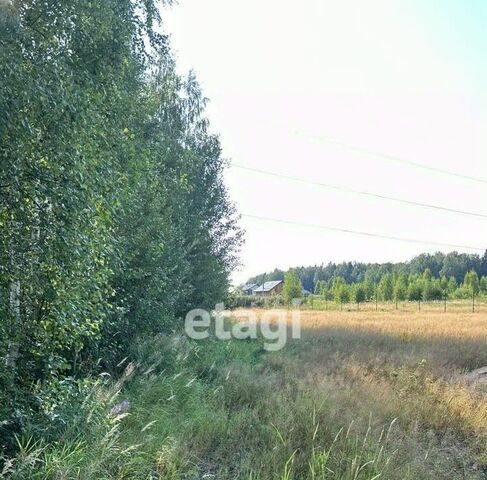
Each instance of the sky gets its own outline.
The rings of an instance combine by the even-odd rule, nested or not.
[[[234,164],[301,179],[487,215],[487,3],[483,0],[304,0],[298,1],[278,0],[182,0],[162,12],[165,31],[169,33],[181,74],[193,69],[209,102],[207,113],[213,131],[220,135],[224,156]],[[487,249],[487,219],[398,203],[255,172],[232,166],[224,173],[231,198],[242,215],[240,225],[245,231],[245,243],[241,251],[241,267],[232,275],[235,283],[243,282],[253,275],[278,268],[346,261],[404,261],[422,252],[451,251],[451,247],[437,246],[435,242]],[[327,230],[313,225],[433,242],[425,245]],[[396,158],[485,180],[473,181],[397,162]],[[479,251],[456,248],[473,254]]]

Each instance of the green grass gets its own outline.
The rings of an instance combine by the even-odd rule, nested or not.
[[[72,420],[59,432],[55,441],[47,441],[32,434],[19,439],[19,452],[16,458],[5,463],[3,476],[12,479],[84,479],[88,480],[107,479],[287,479],[366,480],[379,479],[480,478],[458,469],[457,462],[444,453],[440,441],[421,435],[413,435],[391,413],[375,418],[361,409],[354,412],[351,407],[357,400],[348,397],[363,394],[360,390],[314,387],[307,380],[306,343],[296,343],[279,353],[266,353],[259,341],[216,341],[191,342],[180,336],[161,337],[134,347],[132,359],[137,366],[133,374],[123,376],[118,383],[98,383],[79,406],[76,421]],[[132,403],[128,413],[116,418],[107,415],[110,406],[126,398]]]
[[[333,300],[325,300],[324,297],[317,295],[312,295],[307,298],[303,308],[318,311],[356,311],[356,310],[372,312],[376,311],[383,312],[392,312],[397,311],[415,313],[420,309],[423,312],[443,312],[445,308],[445,302],[442,300],[431,300],[418,302],[414,301],[378,301],[377,303],[373,300],[364,302],[359,305],[351,301],[341,304]],[[446,312],[467,313],[472,312],[472,299],[448,299],[446,303]],[[476,313],[487,313],[487,300],[485,296],[480,296],[475,299],[474,305]]]

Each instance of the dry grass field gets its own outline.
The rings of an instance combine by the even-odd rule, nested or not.
[[[402,311],[321,312],[305,310],[301,312],[302,338],[291,341],[281,353],[267,358],[280,373],[283,384],[293,384],[298,390],[327,401],[326,421],[337,429],[351,425],[364,435],[373,431],[379,432],[393,422],[388,449],[392,451],[391,462],[399,468],[380,478],[399,478],[403,475],[409,475],[413,478],[487,478],[487,389],[479,382],[471,382],[465,374],[487,364],[487,313],[406,312]],[[236,318],[246,312],[236,311]],[[262,316],[263,311],[257,311],[257,315]]]
[[[194,341],[181,334],[155,336],[152,340],[133,345],[131,374],[114,383],[107,381],[100,383],[79,403],[73,400],[74,413],[59,442],[37,441],[30,435],[19,439],[19,455],[0,470],[0,477],[15,480],[202,480],[485,480],[487,476],[487,387],[469,380],[465,373],[487,364],[487,314],[393,311],[301,311],[302,338],[291,340],[278,352],[266,352],[263,338],[241,340],[210,338]],[[106,414],[120,400],[129,399],[130,411],[115,418]],[[233,322],[246,312],[234,311]],[[268,310],[253,311],[261,318]],[[283,315],[290,321],[290,312],[283,310]]]

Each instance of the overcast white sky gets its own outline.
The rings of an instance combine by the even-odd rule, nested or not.
[[[181,72],[194,69],[210,103],[208,113],[213,130],[220,134],[225,156],[241,165],[392,196],[487,214],[487,184],[469,181],[398,164],[319,139],[325,137],[336,139],[344,145],[394,155],[422,164],[487,179],[487,2],[481,0],[462,1],[454,0],[300,0],[180,0],[177,5],[163,11],[165,28],[170,34]],[[437,242],[487,247],[487,220],[419,208],[330,190],[231,168],[226,175],[227,185],[240,213]],[[403,261],[423,251],[452,250],[282,224],[242,217],[241,225],[246,231],[246,242],[241,253],[242,269],[234,275],[234,282],[242,282],[252,275],[273,269],[335,261]]]

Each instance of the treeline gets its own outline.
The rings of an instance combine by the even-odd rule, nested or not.
[[[211,305],[225,296],[240,239],[234,212],[221,177],[225,166],[218,138],[209,132],[204,112],[206,102],[193,75],[179,77],[166,37],[161,31],[157,0],[54,1],[19,0],[0,3],[0,355],[0,446],[7,450],[12,434],[26,429],[76,388],[76,378],[114,366],[125,354],[136,336],[171,330],[190,307]]]
[[[350,285],[364,282],[368,285],[378,285],[383,277],[397,279],[408,279],[408,285],[413,282],[414,278],[419,278],[425,271],[429,271],[428,276],[437,281],[448,282],[451,290],[454,281],[457,286],[463,283],[468,272],[474,271],[479,279],[487,276],[487,250],[483,256],[453,252],[446,254],[439,252],[432,254],[421,254],[408,262],[394,263],[371,263],[347,262],[336,264],[331,262],[326,265],[321,265],[292,268],[298,275],[304,288],[315,293],[318,282],[329,284],[336,279],[340,278],[346,284]],[[276,268],[273,272],[258,275],[250,279],[247,283],[256,283],[260,284],[264,281],[277,280],[284,280],[285,272]]]
[[[410,274],[410,275],[390,273],[384,273],[378,282],[374,283],[369,279],[350,284],[346,283],[343,277],[334,277],[329,281],[319,280],[315,286],[315,294],[320,296],[326,300],[334,301],[340,304],[351,302],[359,304],[368,301],[393,301],[397,302],[408,301],[434,301],[452,299],[466,299],[474,298],[480,295],[487,295],[487,276],[481,277],[473,270],[466,273],[463,281],[459,283],[452,277],[433,278],[431,270],[427,269],[421,274]]]

